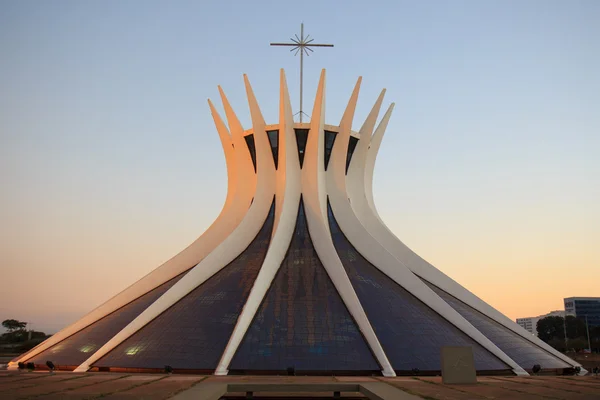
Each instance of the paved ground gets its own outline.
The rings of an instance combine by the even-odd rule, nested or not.
[[[6,355],[2,354],[4,355],[0,355],[0,370],[5,370],[9,361],[11,361],[14,357],[18,356],[18,354],[10,355]]]
[[[53,399],[79,400],[90,399],[131,400],[135,399],[154,400],[168,399],[177,395],[185,397],[185,392],[198,393],[217,384],[240,383],[355,383],[383,382],[405,392],[407,398],[415,398],[411,394],[419,398],[433,400],[499,399],[530,400],[545,399],[568,400],[600,400],[600,377],[589,376],[581,377],[479,377],[477,385],[442,385],[440,377],[401,377],[393,378],[371,377],[278,377],[252,376],[228,376],[224,377],[181,375],[97,373],[79,374],[60,372],[52,374],[45,372],[24,373],[0,371],[0,400],[33,399]],[[346,398],[363,398],[359,393],[347,393]],[[246,394],[239,393],[240,399]]]

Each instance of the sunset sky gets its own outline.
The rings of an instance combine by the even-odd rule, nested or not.
[[[300,21],[317,42],[334,43],[334,49],[318,49],[305,61],[305,109],[310,109],[321,68],[327,68],[327,123],[337,125],[358,76],[364,76],[354,126],[358,130],[381,89],[388,88],[384,106],[397,102],[375,169],[375,200],[381,216],[394,233],[420,255],[511,318],[533,316],[563,308],[563,297],[600,295],[600,2],[593,1],[310,1],[5,1],[0,1],[0,316],[27,321],[37,330],[54,332],[74,321],[183,249],[206,229],[221,210],[226,188],[225,162],[206,99],[218,100],[217,85],[222,85],[246,128],[251,126],[242,77],[247,72],[268,124],[277,121],[279,68],[286,68],[294,107],[297,111],[299,60],[286,49],[269,47],[269,42],[286,41],[300,30]]]

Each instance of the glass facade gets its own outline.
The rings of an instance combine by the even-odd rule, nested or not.
[[[348,170],[352,157],[354,151],[359,140],[358,138],[351,136],[350,135],[347,154],[346,167],[346,175],[348,171]]]
[[[565,309],[569,315],[573,315],[587,322],[589,327],[595,327],[600,326],[600,298],[564,298]]]
[[[267,133],[273,156],[275,167],[276,170],[278,167],[278,144],[279,130],[268,130]]]
[[[326,130],[324,131],[325,135],[325,149],[324,156],[325,166],[325,170],[327,170],[328,165],[331,154],[333,147],[337,134],[336,132]]]
[[[526,369],[531,369],[535,364],[539,364],[543,369],[553,369],[570,367],[571,366],[526,339],[495,321],[430,283],[425,282],[443,299],[460,314],[499,348],[523,368]]]
[[[180,279],[187,271],[165,283],[133,301],[101,319],[37,355],[25,361],[45,365],[46,361],[51,361],[58,367],[77,367],[86,360],[96,351],[141,313]]]
[[[506,370],[510,368],[476,342],[419,300],[366,260],[352,245],[341,231],[329,206],[329,222],[334,245],[365,311],[393,368],[397,371],[410,371],[417,369],[424,371],[441,371],[441,347],[446,346],[472,346],[476,370]]]
[[[295,131],[300,167],[301,169],[303,167],[304,157],[309,133],[309,129],[302,129],[296,128]],[[325,130],[325,144],[324,159],[325,171],[327,169],[332,150],[337,134],[336,132]],[[268,136],[276,169],[278,168],[278,150],[279,130],[268,130],[266,132]],[[255,143],[253,133],[244,137],[251,155],[255,171],[256,173],[256,154]],[[346,163],[346,172],[347,172],[354,150],[359,139],[351,136],[350,138]]]
[[[285,371],[288,367],[300,371],[368,371],[379,372],[380,368],[319,259],[309,235],[302,202],[301,202],[293,238],[285,258],[255,317],[231,362],[230,371]]]
[[[95,367],[152,368],[164,368],[165,364],[177,369],[214,370],[226,346],[265,257],[270,241],[274,217],[274,204],[261,230],[251,244],[233,261],[132,336],[95,363]]]
[[[295,132],[298,150],[299,154],[300,168],[302,168],[307,141],[309,132],[309,129],[295,129]]]
[[[254,137],[251,133],[250,135],[245,136],[244,138],[246,142],[250,153],[254,168],[255,173],[257,169],[256,164],[256,151]]]

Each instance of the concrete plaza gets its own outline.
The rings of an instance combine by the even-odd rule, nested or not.
[[[592,376],[579,377],[569,376],[497,377],[479,377],[476,385],[442,385],[440,377],[398,377],[394,378],[372,377],[234,376],[165,375],[159,374],[90,373],[79,374],[60,372],[52,374],[45,372],[16,372],[0,371],[0,400],[31,399],[62,399],[75,400],[92,399],[131,400],[135,399],[158,400],[173,398],[177,400],[194,399],[219,399],[229,384],[237,384],[320,384],[324,385],[355,384],[362,385],[377,394],[373,397],[367,397],[364,392],[342,393],[342,398],[416,399],[454,400],[473,399],[530,399],[585,400],[600,399],[600,378]],[[290,396],[309,398],[332,398],[332,393],[265,393],[255,392],[255,398],[262,397],[283,398]],[[227,398],[246,398],[246,392],[227,392]]]

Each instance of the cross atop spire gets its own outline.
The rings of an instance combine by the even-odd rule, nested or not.
[[[298,113],[299,115],[299,121],[302,122],[303,115],[307,115],[303,111],[303,59],[304,55],[309,56],[310,52],[315,51],[310,47],[334,47],[334,44],[319,44],[313,43],[314,39],[309,37],[311,35],[304,36],[303,22],[301,25],[300,38],[298,35],[294,35],[295,39],[290,37],[291,43],[270,43],[271,46],[285,46],[292,47],[291,51],[295,51],[294,55],[300,54],[300,109]]]

